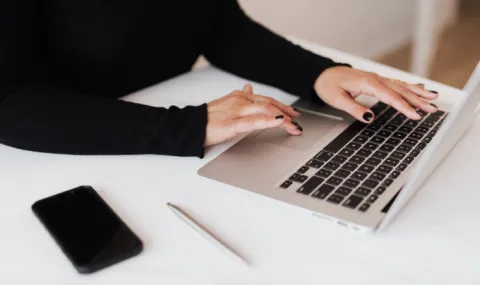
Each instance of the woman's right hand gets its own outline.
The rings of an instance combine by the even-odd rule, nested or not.
[[[223,97],[208,103],[208,121],[206,131],[206,138],[203,146],[209,146],[223,142],[234,137],[239,134],[269,128],[280,127],[292,135],[300,135],[303,129],[292,118],[300,116],[300,113],[292,107],[279,102],[272,98],[264,96],[253,94],[252,86],[248,83],[242,91],[235,91]]]

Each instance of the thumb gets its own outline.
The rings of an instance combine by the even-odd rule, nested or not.
[[[243,89],[242,91],[248,93],[253,93],[253,88],[251,84],[246,84]]]
[[[348,113],[358,120],[367,123],[371,123],[374,119],[374,113],[369,109],[356,101],[348,94],[344,90],[339,90],[336,94],[332,94],[333,98],[335,98],[330,105],[335,108],[342,110]]]

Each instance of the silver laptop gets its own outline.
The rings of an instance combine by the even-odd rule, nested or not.
[[[373,231],[382,228],[392,220],[431,173],[469,128],[477,117],[476,108],[480,102],[480,62],[464,88],[464,97],[453,106],[442,106],[442,110],[434,114],[424,113],[423,119],[419,121],[410,120],[393,108],[380,102],[370,107],[376,116],[372,124],[364,124],[354,120],[347,114],[322,106],[314,106],[308,102],[297,101],[294,106],[304,111],[298,121],[305,131],[301,136],[290,136],[280,129],[270,129],[252,133],[197,171],[202,176],[291,204],[308,210],[318,217],[356,230]]]

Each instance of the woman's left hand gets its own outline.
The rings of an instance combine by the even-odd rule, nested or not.
[[[437,94],[426,90],[420,85],[412,85],[401,81],[385,78],[375,74],[343,66],[339,66],[329,68],[322,72],[315,82],[314,88],[316,92],[323,101],[335,108],[343,110],[350,114],[358,120],[368,123],[374,119],[374,113],[353,99],[362,94],[373,96],[386,104],[390,105],[411,119],[418,120],[423,116],[416,111],[416,107],[431,114],[437,111],[436,105],[430,104],[427,100],[431,100],[436,98]]]

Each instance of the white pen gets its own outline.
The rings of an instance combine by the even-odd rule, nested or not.
[[[172,210],[174,214],[191,227],[198,233],[222,252],[229,257],[235,261],[243,264],[248,266],[248,263],[225,244],[217,238],[210,232],[198,223],[190,216],[178,207],[170,203],[165,204]]]

